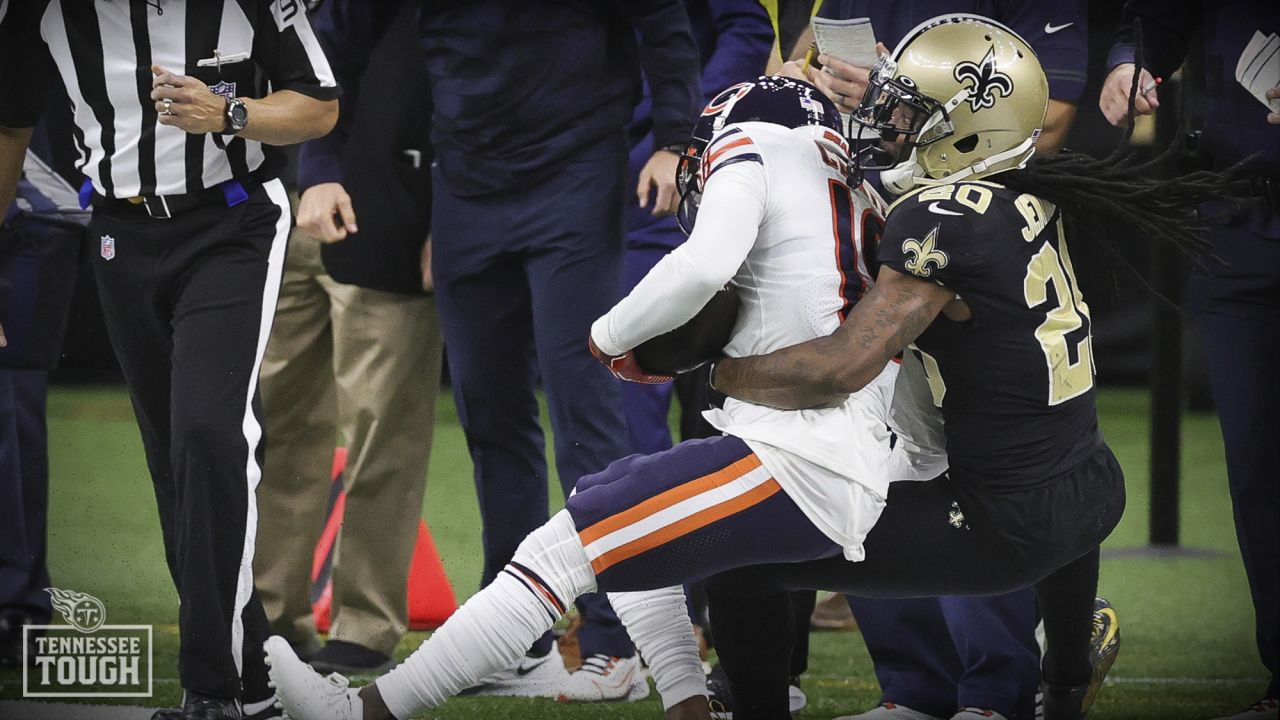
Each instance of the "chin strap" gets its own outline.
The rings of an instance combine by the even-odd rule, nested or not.
[[[880,181],[885,190],[895,195],[901,195],[911,190],[915,183],[923,177],[923,170],[917,163],[917,151],[913,149],[907,160],[891,168],[881,171],[880,176]]]
[[[991,171],[993,167],[1007,160],[1022,156],[1014,167],[1022,168],[1035,152],[1035,138],[1030,138],[1011,149],[998,153],[941,178],[917,177],[913,179],[917,183],[928,185],[939,185],[953,183],[971,177],[985,174]]]

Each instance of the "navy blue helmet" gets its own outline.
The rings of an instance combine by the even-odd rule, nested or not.
[[[695,126],[692,138],[681,156],[677,171],[677,186],[681,200],[678,217],[681,228],[688,234],[692,229],[705,178],[702,174],[703,154],[716,133],[732,124],[751,121],[774,123],[789,128],[808,126],[824,127],[844,136],[840,113],[834,104],[814,86],[804,81],[776,76],[762,76],[754,81],[737,84],[722,91],[707,104]]]

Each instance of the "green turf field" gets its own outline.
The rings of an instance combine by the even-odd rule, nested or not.
[[[1182,534],[1185,545],[1211,553],[1159,558],[1119,552],[1144,546],[1147,529],[1147,434],[1145,394],[1111,389],[1100,396],[1103,427],[1128,476],[1129,506],[1123,522],[1105,546],[1100,590],[1119,610],[1124,643],[1092,718],[1205,718],[1241,708],[1261,695],[1266,680],[1253,643],[1252,611],[1234,537],[1221,442],[1216,421],[1211,415],[1190,415],[1183,432]],[[51,491],[50,565],[54,586],[89,592],[105,601],[111,624],[143,623],[156,625],[156,698],[130,704],[173,704],[181,693],[174,678],[176,600],[165,569],[151,489],[131,409],[122,389],[55,389],[50,398]],[[440,405],[424,513],[460,599],[473,593],[480,574],[479,524],[469,462],[454,409],[446,394]],[[821,632],[814,637],[809,673],[803,681],[811,703],[801,717],[825,718],[861,710],[875,703],[879,693],[859,634]],[[662,711],[654,695],[647,701],[630,705],[566,706],[542,701],[461,699],[423,717],[442,718],[658,718]],[[21,673],[0,673],[0,699],[20,698]],[[405,654],[423,637],[417,633],[401,644]]]

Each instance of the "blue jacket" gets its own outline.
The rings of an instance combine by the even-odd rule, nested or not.
[[[640,69],[644,71],[654,90],[654,132],[660,145],[683,141],[690,133],[699,108],[697,51],[680,0],[419,0],[418,18],[419,38],[434,99],[432,142],[441,174],[453,194],[468,196],[518,190],[556,173],[563,161],[624,129],[641,94]],[[340,3],[333,8],[334,25],[340,38],[330,62],[338,77],[358,76],[373,44],[395,17],[396,4],[364,1]]]
[[[352,199],[360,231],[344,241],[325,245],[320,249],[326,270],[336,281],[387,292],[422,294],[419,256],[430,229],[431,201],[430,88],[418,47],[416,0],[377,0],[400,14],[359,63],[333,64],[344,89],[339,122],[330,135],[302,144],[297,158],[298,190],[328,182],[342,183]],[[310,18],[321,45],[329,57],[348,57],[336,18],[348,6],[367,4],[367,0],[331,0],[321,5]],[[358,64],[364,72],[352,72]]]
[[[764,72],[774,40],[774,32],[767,13],[757,0],[683,0],[690,18],[701,61],[702,74],[701,83],[704,104],[725,88],[737,83],[753,80]],[[686,239],[673,218],[656,218],[636,203],[628,194],[628,247],[676,247]],[[630,171],[628,188],[634,188],[641,170],[656,148],[666,144],[654,142],[654,119],[652,115],[652,99],[646,81],[642,101],[636,108],[628,132],[631,144],[629,160]]]
[[[1182,0],[1172,3],[1161,0],[1131,0],[1126,7],[1122,23],[1116,32],[1107,63],[1108,72],[1118,64],[1135,61],[1133,18],[1142,19],[1144,65],[1154,77],[1168,77],[1182,65],[1192,36],[1198,28],[1204,31],[1204,63],[1206,103],[1201,150],[1214,166],[1221,168],[1255,154],[1260,154],[1253,167],[1258,174],[1280,181],[1280,128],[1266,123],[1267,108],[1245,90],[1235,79],[1235,69],[1242,52],[1255,31],[1265,34],[1280,32],[1280,5],[1252,0]],[[1252,212],[1248,222],[1252,231],[1269,238],[1280,238],[1280,213],[1273,211]]]
[[[1051,98],[1077,103],[1083,95],[1086,81],[1088,52],[1087,11],[1085,0],[1064,0],[1057,2],[1038,0],[825,0],[818,14],[823,17],[838,19],[869,17],[877,39],[891,50],[918,24],[942,14],[967,13],[988,17],[1011,28],[1033,47],[1047,76]]]

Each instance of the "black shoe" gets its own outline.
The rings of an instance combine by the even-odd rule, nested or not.
[[[305,663],[310,661],[322,648],[322,644],[315,636],[311,636],[302,641],[295,641],[280,633],[272,633],[275,634],[280,634],[286,638],[290,646],[299,659]]]
[[[1041,689],[1043,696],[1043,720],[1086,720],[1087,712],[1084,702],[1090,691],[1091,682],[1073,687],[1061,687],[1042,684]]]
[[[732,694],[726,673],[718,662],[712,669],[707,678],[708,700],[713,720],[733,720],[733,701]]]
[[[316,672],[325,675],[335,672],[346,676],[359,675],[380,674],[390,669],[394,664],[391,657],[361,645],[339,640],[331,640],[307,662]]]
[[[1104,681],[1118,654],[1120,643],[1120,625],[1117,612],[1108,600],[1100,597],[1095,597],[1090,646],[1090,661],[1092,673],[1088,691],[1082,701],[1082,711],[1086,713],[1090,710]]]
[[[24,660],[23,626],[36,624],[35,619],[29,616],[18,614],[7,614],[0,617],[0,668],[7,667],[20,667]],[[34,666],[35,651],[35,641],[40,633],[32,632],[28,633],[26,661]]]
[[[273,697],[273,702],[264,709],[252,714],[248,714],[244,715],[244,720],[275,720],[284,717],[282,707],[277,706],[276,702]]]
[[[273,704],[258,712],[250,715],[244,715],[242,720],[275,720],[283,717],[283,710],[278,707],[273,703]],[[165,708],[156,711],[152,716],[150,720],[184,720],[183,708]]]
[[[240,702],[235,699],[225,699],[213,698],[186,691],[182,707],[161,709],[152,714],[151,720],[247,720],[242,713]],[[254,714],[254,718],[263,717]]]
[[[733,720],[733,699],[727,676],[721,665],[717,663],[707,677],[708,699],[713,720]],[[789,677],[789,708],[791,715],[795,715],[802,711],[807,705],[807,698],[800,688],[800,682],[799,677]]]

